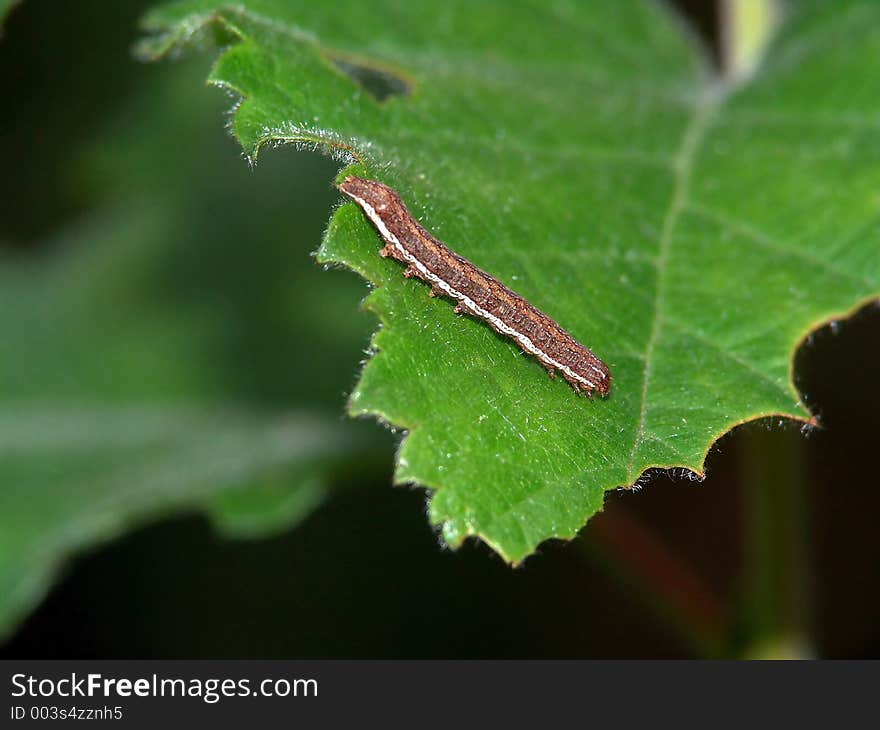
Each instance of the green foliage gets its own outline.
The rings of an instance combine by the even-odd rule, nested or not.
[[[366,302],[383,324],[349,405],[353,414],[372,414],[409,431],[399,452],[396,479],[432,488],[430,515],[451,545],[478,535],[508,560],[519,561],[549,537],[570,537],[601,507],[604,490],[632,484],[650,467],[683,467],[700,474],[709,446],[734,425],[769,414],[809,419],[791,378],[792,354],[803,337],[821,322],[843,316],[880,290],[877,221],[880,206],[876,111],[880,73],[880,6],[859,1],[794,4],[754,75],[738,87],[726,86],[701,65],[696,46],[660,2],[572,4],[484,3],[290,3],[279,0],[250,0],[234,5],[187,0],[160,8],[147,19],[155,34],[140,51],[154,58],[193,41],[228,44],[211,73],[210,81],[243,98],[231,126],[249,156],[269,142],[313,146],[356,162],[356,171],[393,185],[427,229],[543,309],[610,364],[614,388],[608,400],[585,400],[477,321],[454,315],[448,301],[428,299],[425,285],[403,279],[399,265],[379,258],[377,236],[351,204],[336,210],[320,252],[321,260],[346,264],[377,286]],[[411,93],[379,102],[334,62],[339,59],[410,81]]]
[[[2,32],[2,24],[8,14],[17,4],[19,0],[0,0],[0,32]]]
[[[325,277],[308,257],[319,237],[331,191],[315,199],[305,179],[333,172],[322,160],[295,155],[304,178],[291,180],[291,159],[278,157],[255,175],[236,159],[235,148],[216,124],[222,100],[198,87],[204,68],[150,68],[154,77],[80,153],[72,175],[88,210],[30,249],[4,255],[0,269],[0,396],[4,402],[0,423],[0,635],[44,594],[57,568],[71,552],[115,536],[150,518],[187,510],[205,510],[224,533],[245,537],[289,527],[306,516],[356,468],[373,474],[385,471],[372,430],[341,422],[338,413],[355,364],[368,334],[368,316],[354,316],[348,308],[359,292],[353,277]],[[314,317],[299,316],[307,306],[319,307]]]

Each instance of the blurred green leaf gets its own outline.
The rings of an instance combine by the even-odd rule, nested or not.
[[[0,0],[0,32],[2,32],[2,26],[3,22],[10,11],[18,4],[19,0]]]
[[[243,98],[231,126],[250,157],[266,144],[313,146],[358,163],[352,170],[391,184],[430,231],[540,307],[608,362],[615,380],[610,398],[588,401],[480,323],[454,314],[448,301],[429,299],[425,285],[402,277],[399,264],[378,257],[378,237],[352,204],[337,209],[319,256],[351,267],[377,286],[367,303],[384,324],[373,340],[375,351],[351,396],[351,413],[375,415],[409,431],[398,455],[396,479],[433,488],[430,514],[452,546],[478,535],[508,560],[518,561],[549,537],[571,537],[602,504],[604,490],[632,484],[650,467],[684,467],[700,474],[710,444],[736,424],[770,414],[809,419],[791,378],[792,354],[807,333],[826,320],[845,316],[880,290],[877,222],[880,182],[877,130],[880,75],[880,5],[868,2],[807,2],[792,5],[762,64],[745,86],[727,86],[702,66],[696,46],[662,3],[635,0],[619,3],[296,3],[250,0],[231,6],[205,0],[187,0],[158,8],[146,22],[155,33],[140,50],[155,58],[190,42],[239,41],[222,52],[209,81]],[[338,65],[339,60],[410,82],[412,92],[379,102]]]
[[[68,406],[8,403],[1,420],[3,489],[0,495],[0,630],[7,631],[12,623],[45,590],[59,561],[74,549],[118,535],[144,519],[184,508],[206,507],[219,513],[225,533],[247,536],[296,523],[328,495],[328,466],[364,446],[333,421],[308,413],[266,414],[180,406],[136,405],[112,406],[90,403]],[[261,510],[255,511],[251,491],[256,492]],[[245,521],[248,529],[234,528]]]
[[[159,70],[80,151],[71,175],[87,212],[32,248],[0,256],[0,399],[0,636],[45,593],[57,569],[72,551],[116,536],[146,519],[201,508],[226,535],[250,537],[288,528],[307,515],[356,470],[382,471],[374,428],[340,421],[344,393],[369,331],[369,316],[350,311],[361,290],[354,276],[325,277],[309,255],[318,243],[333,194],[329,188],[316,194],[309,178],[332,173],[332,165],[304,153],[278,157],[255,174],[247,169],[217,123],[223,101],[197,84],[205,69],[188,64]]]

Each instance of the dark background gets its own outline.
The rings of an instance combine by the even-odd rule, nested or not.
[[[803,436],[796,425],[765,422],[738,428],[713,447],[703,483],[663,473],[650,476],[639,491],[609,493],[605,508],[573,543],[547,543],[519,569],[509,569],[485,545],[468,544],[456,553],[443,549],[425,517],[423,491],[391,488],[392,447],[389,443],[382,466],[365,470],[355,488],[346,488],[295,530],[270,539],[224,541],[199,514],[182,514],[142,526],[125,537],[71,561],[51,594],[0,651],[5,658],[617,657],[766,656],[877,657],[880,653],[880,538],[876,524],[880,501],[875,465],[880,403],[876,364],[880,348],[880,308],[872,304],[838,326],[821,328],[796,354],[796,381],[824,427]],[[19,256],[41,256],[52,231],[86,214],[98,193],[78,175],[82,149],[106,134],[107,118],[128,107],[144,86],[180,72],[174,63],[144,66],[130,59],[143,3],[82,0],[73,6],[28,0],[9,17],[0,45],[1,159],[0,241]],[[314,250],[336,196],[328,186],[337,166],[325,159],[287,150],[269,151],[254,172],[248,171],[236,144],[224,134],[222,112],[229,104],[217,91],[193,86],[216,111],[216,124],[201,130],[216,150],[214,164],[238,186],[304,178],[312,187],[295,215],[300,248],[265,255],[254,267],[252,286],[270,278],[283,288],[285,271],[315,265],[303,251]],[[228,381],[250,398],[282,398],[278,361],[292,345],[256,311],[278,349],[261,357],[259,347],[245,337],[224,342]],[[342,407],[362,352],[354,346],[333,355],[339,367],[320,395]],[[715,21],[703,3],[681,3],[690,8],[710,45]],[[220,285],[214,293],[233,311],[248,297]],[[349,274],[326,273],[349,278],[353,318],[362,288]],[[271,217],[276,209],[271,206],[227,215]],[[240,274],[233,265],[213,273],[218,282]],[[205,76],[210,58],[193,58]]]

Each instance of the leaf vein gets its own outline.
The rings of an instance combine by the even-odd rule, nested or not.
[[[686,207],[689,194],[690,174],[694,156],[705,133],[711,114],[717,107],[717,101],[706,92],[694,112],[682,135],[678,150],[675,156],[673,189],[661,231],[658,247],[658,261],[654,301],[654,313],[645,351],[640,409],[633,444],[628,462],[627,473],[631,476],[638,448],[643,441],[648,407],[648,393],[654,349],[659,338],[663,320],[662,311],[665,305],[666,271],[675,228],[679,218]]]

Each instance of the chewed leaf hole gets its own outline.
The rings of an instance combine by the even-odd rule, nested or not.
[[[407,96],[411,93],[412,85],[408,80],[388,69],[357,62],[347,58],[331,57],[332,63],[340,70],[361,86],[380,103],[393,96]]]

